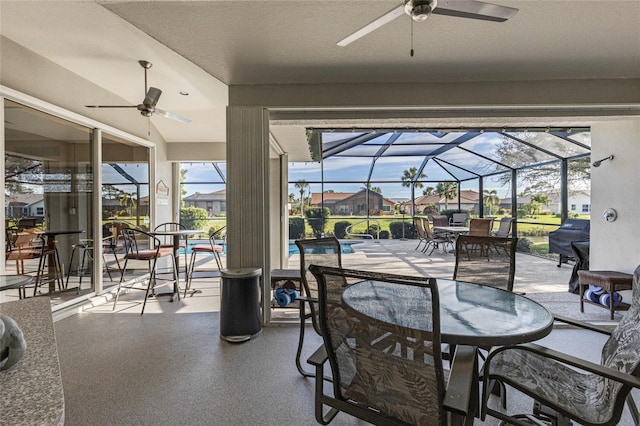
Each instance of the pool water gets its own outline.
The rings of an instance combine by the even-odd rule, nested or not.
[[[341,243],[341,250],[342,254],[350,254],[355,252],[355,251],[352,246],[351,243]],[[289,255],[298,254],[299,254],[299,250],[295,243],[289,243]]]
[[[341,248],[342,254],[350,254],[355,252],[352,246],[352,243],[341,243]],[[298,247],[293,243],[289,243],[289,247],[288,249],[289,255],[299,254]],[[197,244],[203,244],[207,242],[190,242],[187,247],[187,255],[191,254],[191,247]],[[182,255],[184,254],[184,248],[179,249],[179,254]],[[226,245],[223,246],[224,250],[221,254],[226,254]]]

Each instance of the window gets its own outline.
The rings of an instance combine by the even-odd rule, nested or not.
[[[569,210],[573,211],[576,211],[576,204],[571,204],[571,209]]]
[[[391,206],[387,205],[384,205],[382,208],[383,211],[387,212],[391,211]]]
[[[590,211],[590,205],[588,204],[583,204],[582,207],[582,212],[585,213],[589,213]]]
[[[44,208],[42,207],[37,207],[36,210],[36,215],[41,216],[45,215],[44,214]]]

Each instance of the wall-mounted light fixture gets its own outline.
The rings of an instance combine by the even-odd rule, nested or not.
[[[607,160],[611,160],[615,157],[612,155],[609,156],[604,158],[596,161],[592,163],[592,166],[597,168],[598,167],[600,166],[602,162]]]

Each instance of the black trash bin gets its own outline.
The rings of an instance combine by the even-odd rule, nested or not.
[[[262,330],[260,299],[260,279],[262,272],[260,268],[244,268],[242,269],[222,269],[221,275],[220,335],[222,339],[232,342],[245,342]]]

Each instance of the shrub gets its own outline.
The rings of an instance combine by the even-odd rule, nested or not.
[[[326,220],[324,220],[330,216],[330,210],[325,207],[323,208],[310,208],[305,211],[305,216],[307,217],[309,224],[313,231],[315,237],[317,238],[321,237],[324,231]]]
[[[517,244],[517,248],[515,249],[519,252],[527,253],[531,253],[532,249],[531,246],[531,242],[529,239],[525,238],[519,238]]]
[[[394,221],[389,223],[389,227],[391,235],[393,239],[399,239],[403,237],[403,221]],[[404,238],[415,239],[417,234],[413,223],[405,221],[404,224]]]
[[[374,238],[378,237],[380,229],[380,227],[376,224],[371,224],[367,230],[366,233],[373,236]]]
[[[346,228],[351,225],[351,222],[347,221],[339,221],[334,224],[334,234],[336,238],[341,239],[345,238],[346,236]]]
[[[181,208],[180,217],[180,223],[185,226],[186,229],[204,229],[207,223],[208,218],[208,214],[206,210],[202,208],[192,207],[185,207]]]
[[[303,218],[289,218],[289,237],[292,239],[300,239],[304,238],[305,234],[305,222]]]
[[[383,231],[380,231],[379,236],[380,239],[389,239],[390,234],[389,231],[385,230],[381,230]]]

